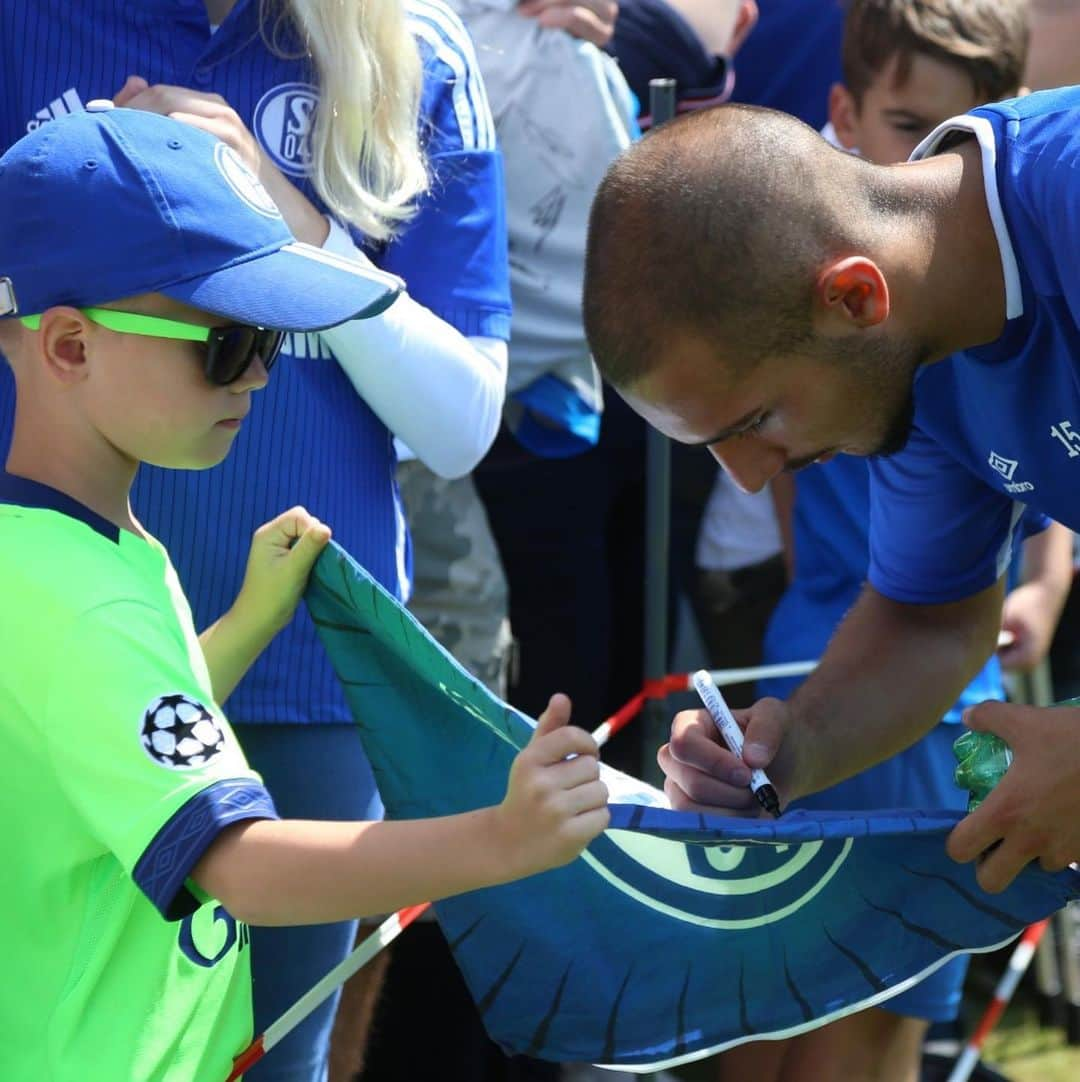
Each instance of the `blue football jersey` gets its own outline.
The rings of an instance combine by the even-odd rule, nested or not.
[[[226,462],[204,473],[142,468],[132,497],[136,513],[171,553],[200,629],[229,607],[241,583],[251,534],[259,524],[300,503],[333,527],[335,537],[386,587],[399,597],[408,574],[407,534],[394,479],[395,459],[391,434],[353,388],[318,335],[291,335],[267,388],[259,394]],[[278,167],[318,206],[322,207],[307,178],[311,135],[320,97],[302,44],[285,24],[275,24],[273,35],[259,33],[259,0],[240,0],[214,33],[201,0],[148,0],[135,6],[110,0],[15,0],[0,9],[0,146],[8,146],[27,131],[96,98],[112,98],[129,74],[221,95],[234,107]],[[420,129],[432,183],[409,226],[392,242],[368,249],[376,264],[405,278],[411,296],[466,334],[508,338],[510,309],[502,174],[491,117],[470,41],[458,18],[437,0],[408,0],[406,11],[425,66]],[[304,608],[266,650],[229,699],[233,721],[352,721],[349,711]],[[0,365],[0,447],[9,444],[13,391],[8,367]]]
[[[931,156],[950,132],[970,132],[978,141],[982,155],[987,201],[1000,249],[1006,292],[1006,324],[998,340],[925,367],[915,382],[916,425],[907,447],[895,456],[871,461],[870,582],[885,595],[909,603],[939,603],[963,598],[990,586],[1004,571],[1027,504],[1074,529],[1080,529],[1080,310],[1080,88],[1065,88],[986,106],[942,124],[915,151],[913,157]]]
[[[829,462],[808,467],[797,474],[793,524],[795,559],[795,576],[773,613],[766,634],[764,654],[767,664],[820,658],[839,623],[857,599],[867,577],[870,506],[868,469],[864,459],[841,455]],[[1003,699],[1000,664],[994,655],[976,675],[943,720],[957,723],[965,706],[989,699]],[[762,681],[758,687],[759,694],[786,698],[803,678]],[[1030,511],[1024,516],[1017,540],[1044,529],[1049,523],[1043,515]]]

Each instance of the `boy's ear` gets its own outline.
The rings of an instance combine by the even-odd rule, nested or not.
[[[739,8],[734,29],[726,51],[729,57],[734,57],[749,35],[758,21],[759,11],[756,0],[740,0]]]
[[[830,89],[829,102],[829,119],[838,140],[844,148],[850,150],[857,149],[859,145],[859,131],[858,108],[852,95],[846,86],[840,83],[834,83]]]
[[[88,328],[87,319],[75,308],[62,306],[49,309],[41,316],[37,354],[51,377],[62,384],[69,385],[82,381],[87,375],[86,333]]]
[[[874,261],[865,256],[854,255],[834,260],[822,269],[815,283],[815,304],[821,332],[826,335],[842,336],[853,330],[864,329],[883,323],[889,317],[890,307],[889,289],[883,273]]]

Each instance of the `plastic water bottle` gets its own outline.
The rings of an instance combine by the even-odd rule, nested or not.
[[[958,763],[954,777],[958,786],[969,791],[968,813],[972,812],[982,803],[1008,770],[1013,758],[1012,750],[1006,742],[992,733],[966,731],[954,742],[953,749]],[[1080,706],[1080,698],[1073,698],[1052,705],[1072,707]]]
[[[957,786],[969,790],[968,813],[972,812],[982,803],[1004,775],[1012,761],[1012,751],[1002,739],[993,734],[984,732],[965,731],[953,744],[953,751],[958,763],[954,777]]]

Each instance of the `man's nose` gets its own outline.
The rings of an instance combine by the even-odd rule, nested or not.
[[[740,488],[751,493],[760,491],[774,477],[782,471],[787,461],[786,454],[780,449],[752,437],[747,439],[726,441],[709,446],[711,453]]]

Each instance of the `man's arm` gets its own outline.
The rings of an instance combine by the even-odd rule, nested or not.
[[[756,803],[747,787],[748,766],[767,769],[785,804],[800,796],[821,790],[897,753],[929,731],[949,709],[966,683],[995,648],[1004,586],[999,583],[962,601],[930,605],[898,604],[868,586],[838,629],[819,666],[788,703],[768,698],[737,714],[746,731],[743,763],[719,745],[713,724],[703,710],[684,711],[675,718],[670,743],[660,750],[660,763],[667,777],[666,790],[676,807],[704,805],[751,813]]]
[[[826,745],[821,749],[807,748],[807,770],[798,780],[801,794],[821,790],[893,755],[914,743],[939,722],[996,647],[1004,587],[1003,580],[963,601],[930,605],[899,604],[868,586],[831,641],[822,666],[794,694],[789,706],[798,724],[808,730],[808,740]]]

